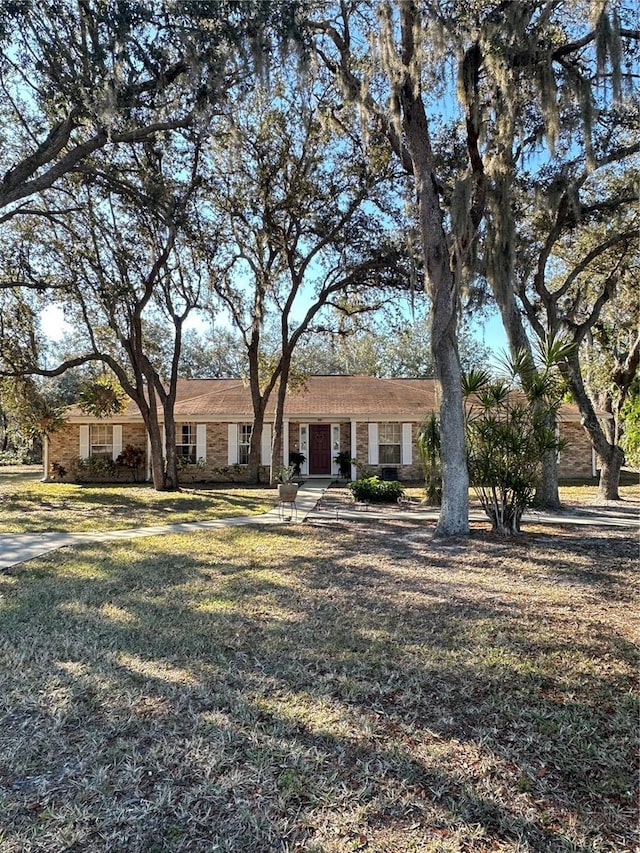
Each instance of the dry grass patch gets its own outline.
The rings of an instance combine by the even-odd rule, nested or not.
[[[579,479],[561,481],[559,487],[559,495],[562,504],[567,507],[594,506],[603,505],[598,498],[598,483],[596,479],[588,478],[577,478]],[[617,506],[640,512],[640,474],[629,471],[622,471],[619,489],[620,502],[610,502],[609,506]],[[424,498],[425,492],[424,487],[420,484],[411,484],[404,490],[408,496],[417,500]],[[475,508],[481,508],[474,490],[470,488],[469,497],[472,504]]]
[[[276,493],[271,489],[229,485],[204,489],[191,488],[178,492],[157,492],[147,484],[95,485],[60,483],[42,483],[35,475],[3,474],[0,468],[0,532],[28,532],[57,531],[70,532],[101,531],[257,514],[269,511],[277,501]]]
[[[21,851],[264,851],[443,853],[498,851],[633,851],[636,845],[632,763],[636,754],[635,653],[632,603],[636,544],[627,532],[539,528],[507,544],[478,528],[467,542],[433,542],[430,529],[406,523],[334,524],[270,530],[241,529],[62,551],[0,575],[0,815],[0,849],[5,853]]]

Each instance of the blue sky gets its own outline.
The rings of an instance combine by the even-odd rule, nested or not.
[[[508,350],[508,344],[502,321],[499,314],[496,310],[481,322],[476,322],[471,324],[471,330],[474,337],[484,344],[497,355]]]
[[[490,349],[494,354],[498,355],[507,350],[507,341],[501,319],[497,311],[484,317],[482,321],[471,323],[471,331],[474,337]],[[49,305],[41,314],[42,329],[46,337],[55,341],[59,340],[66,334],[72,331],[71,327],[65,323],[63,310],[61,306]],[[193,325],[198,326],[197,320]]]

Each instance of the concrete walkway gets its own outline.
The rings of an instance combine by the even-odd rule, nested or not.
[[[108,531],[69,533],[59,532],[0,534],[0,571],[16,564],[27,561],[62,547],[88,543],[120,541],[167,534],[196,532],[242,525],[266,525],[300,523],[309,520],[318,523],[328,523],[345,520],[373,521],[384,520],[436,521],[438,517],[438,511],[417,507],[404,510],[379,509],[372,505],[344,506],[337,504],[331,505],[323,499],[331,480],[309,480],[300,487],[295,504],[278,505],[263,515],[237,517]],[[530,512],[524,516],[523,523],[538,523],[601,526],[636,529],[640,528],[640,515],[637,507],[617,507],[568,508],[558,513]],[[487,520],[483,512],[471,512],[470,519],[474,521]]]
[[[533,511],[523,514],[523,524],[563,524],[589,526],[605,526],[640,529],[640,508],[631,507],[613,508],[608,507],[578,508],[568,507],[556,513]],[[378,509],[373,505],[364,504],[346,507],[337,505],[323,507],[322,502],[307,515],[307,520],[321,521],[338,520],[422,520],[437,521],[439,512],[430,508],[423,509],[418,506],[406,510]],[[468,514],[471,521],[487,521],[487,516],[481,511],[472,511]]]

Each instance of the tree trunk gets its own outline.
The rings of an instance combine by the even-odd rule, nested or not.
[[[153,369],[153,365],[149,361],[149,370],[153,372],[153,380],[162,403],[164,418],[165,448],[166,457],[165,480],[166,490],[179,490],[179,472],[176,442],[175,408],[177,383],[182,345],[182,328],[183,318],[179,318],[173,312],[174,332],[174,343],[170,377],[167,391],[158,373]]]
[[[449,332],[433,352],[440,395],[441,453],[442,475],[442,501],[440,514],[435,533],[439,536],[467,535],[469,531],[469,483],[467,467],[461,375],[456,342]],[[451,320],[453,336],[455,336],[455,315]],[[437,320],[434,306],[434,329]]]
[[[288,378],[290,363],[290,354],[288,358],[283,355],[281,375],[277,393],[272,448],[271,484],[277,483],[277,472],[281,466],[288,466],[289,460],[284,460],[283,437],[284,407],[286,399]]]
[[[558,479],[557,453],[555,450],[547,451],[543,454],[541,477],[536,489],[533,502],[535,507],[550,509],[561,509],[561,504],[559,496]]]
[[[2,452],[6,452],[8,449],[9,440],[8,439],[8,420],[6,415],[4,412],[0,412],[0,424],[2,431],[2,444],[0,448]]]
[[[458,275],[451,269],[449,246],[443,226],[443,217],[437,189],[438,184],[427,119],[418,84],[408,74],[400,92],[403,126],[417,191],[419,220],[425,264],[425,283],[432,300],[431,335],[435,374],[440,403],[442,481],[442,505],[435,535],[444,536],[468,535],[469,530],[469,499],[461,373],[457,342],[457,321],[459,305]],[[416,49],[413,43],[414,10],[405,6],[402,13],[403,62],[408,69]]]
[[[264,405],[259,405],[256,411],[254,407],[254,416],[251,436],[248,467],[247,471],[248,483],[253,484],[257,484],[261,482],[260,474],[262,441],[262,437],[264,422]]]
[[[561,504],[559,496],[558,471],[557,458],[557,451],[552,449],[544,452],[542,458],[542,466],[540,479],[537,485],[533,501],[534,506],[551,510],[557,510],[561,508]],[[555,432],[557,425],[555,417],[549,416],[546,425]]]
[[[605,456],[598,456],[601,465],[598,492],[598,499],[602,501],[620,500],[619,491],[619,485],[621,468],[624,462],[624,453],[617,445],[609,446],[609,453]]]
[[[577,349],[561,367],[564,378],[568,383],[582,416],[582,425],[587,432],[601,465],[600,477],[598,491],[598,497],[603,500],[619,500],[619,486],[620,472],[624,459],[624,454],[621,448],[615,444],[610,443],[600,423],[591,400],[585,390],[579,363]]]
[[[150,443],[152,480],[154,489],[158,491],[164,491],[166,487],[165,478],[165,470],[163,454],[163,447],[161,433],[157,420],[145,419]]]
[[[276,411],[272,440],[271,453],[271,459],[270,482],[272,486],[278,482],[278,472],[280,468],[288,466],[288,460],[284,461],[283,446],[283,416]]]
[[[165,421],[164,425],[166,462],[165,473],[165,489],[170,491],[177,490],[179,486],[178,464],[176,448],[176,435],[175,420],[173,412],[173,406],[168,406],[164,405],[164,417]]]

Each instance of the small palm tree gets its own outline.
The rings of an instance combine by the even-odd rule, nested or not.
[[[442,476],[440,452],[441,448],[441,438],[439,420],[433,412],[418,428],[416,442],[425,476],[425,490],[427,502],[431,505],[440,505],[442,497]]]
[[[505,535],[519,532],[523,513],[532,503],[544,453],[559,450],[560,442],[553,427],[562,399],[562,392],[556,369],[559,360],[566,356],[569,345],[558,342],[549,345],[541,356],[538,365],[533,364],[528,354],[517,354],[515,358],[502,360],[508,374],[504,379],[494,379],[485,371],[471,371],[463,377],[463,394],[467,403],[466,433],[470,481],[492,525],[493,531]]]

